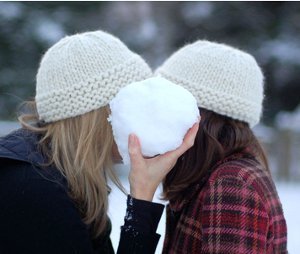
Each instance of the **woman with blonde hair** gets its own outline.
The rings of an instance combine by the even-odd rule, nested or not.
[[[213,254],[222,253],[266,253],[271,254],[287,252],[287,230],[282,208],[278,195],[269,170],[266,156],[251,128],[258,123],[262,112],[263,90],[263,74],[255,59],[250,55],[242,51],[223,44],[200,40],[181,48],[166,60],[156,73],[171,81],[188,89],[196,98],[201,114],[200,128],[195,140],[195,145],[180,157],[173,169],[168,173],[163,183],[163,190],[164,198],[170,201],[167,210],[167,225],[163,253],[198,253],[209,253]]]
[[[84,253],[114,253],[110,239],[111,223],[107,215],[109,186],[108,178],[122,189],[121,185],[113,170],[113,164],[121,160],[113,137],[111,127],[107,120],[109,113],[108,103],[120,89],[128,84],[146,79],[153,74],[141,57],[130,51],[120,40],[109,34],[101,31],[95,31],[65,37],[49,49],[42,58],[36,78],[36,92],[35,101],[29,104],[31,112],[22,113],[19,119],[23,127],[0,139],[0,253]],[[187,134],[181,146],[176,150],[151,159],[142,158],[138,139],[133,133],[129,138],[129,149],[131,161],[130,182],[130,194],[127,201],[127,212],[121,234],[118,253],[154,253],[159,237],[156,230],[163,209],[162,205],[150,202],[158,185],[173,166],[179,156],[192,146],[198,127],[196,124]]]

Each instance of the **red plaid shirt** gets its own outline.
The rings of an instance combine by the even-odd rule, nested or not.
[[[275,186],[269,173],[251,156],[243,154],[235,154],[219,163],[208,178],[204,185],[200,186],[200,184],[192,186],[182,200],[171,201],[167,208],[167,218],[166,235],[164,244],[163,253],[173,254],[214,253],[223,254],[243,253],[260,254],[265,253],[270,254],[287,253],[287,229],[282,208]]]

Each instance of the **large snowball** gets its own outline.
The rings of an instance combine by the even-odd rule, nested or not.
[[[133,133],[137,135],[140,140],[143,156],[153,156],[164,153],[168,151],[174,150],[180,146],[188,129],[192,127],[194,123],[198,121],[199,113],[196,100],[191,93],[182,87],[175,84],[161,77],[155,77],[143,81],[130,84],[120,90],[116,96],[110,103],[111,114],[108,119],[111,123],[115,140],[118,147],[119,152],[123,159],[124,164],[129,164],[130,162],[128,151],[128,138],[129,134]]]

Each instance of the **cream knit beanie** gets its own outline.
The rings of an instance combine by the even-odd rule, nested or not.
[[[37,74],[36,93],[35,99],[40,120],[50,122],[80,115],[89,112],[107,104],[122,87],[130,83],[140,81],[149,78],[152,74],[151,70],[142,58],[128,49],[119,39],[103,31],[95,31],[65,37],[58,42],[47,51],[43,57]]]
[[[263,75],[261,70],[254,58],[250,55],[239,50],[223,44],[200,40],[184,47],[180,49],[171,56],[165,62],[155,73],[162,76],[177,84],[181,85],[191,92],[197,99],[198,106],[232,118],[246,122],[252,127],[258,123],[262,112],[263,90]]]

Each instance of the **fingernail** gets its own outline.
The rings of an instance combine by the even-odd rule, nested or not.
[[[129,154],[134,154],[135,152],[136,147],[135,144],[136,144],[135,141],[135,135],[131,134],[129,136],[129,141],[128,150]]]
[[[131,146],[135,145],[135,138],[134,134],[130,134],[129,137],[129,143]]]

